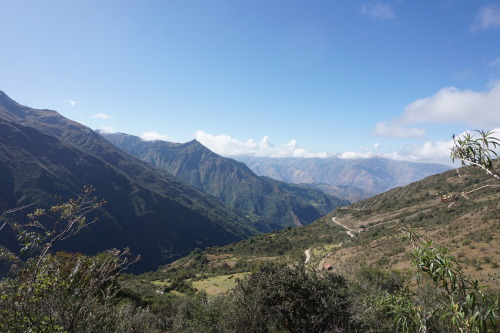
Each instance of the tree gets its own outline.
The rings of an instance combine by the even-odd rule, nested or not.
[[[500,180],[500,176],[493,168],[493,160],[499,157],[495,149],[500,147],[500,139],[493,136],[494,132],[490,131],[476,130],[478,137],[468,132],[461,136],[457,136],[453,135],[454,146],[452,147],[450,156],[453,162],[457,159],[460,160],[463,166],[472,165],[481,168],[488,174],[499,180]]]
[[[28,224],[14,223],[13,227],[18,233],[19,239],[23,246],[22,251],[29,256],[25,262],[18,260],[18,264],[12,266],[11,278],[5,278],[0,281],[0,332],[99,332],[112,331],[116,322],[116,312],[111,311],[118,288],[115,282],[117,275],[131,263],[127,251],[110,250],[92,257],[79,254],[61,253],[51,254],[50,250],[55,243],[66,239],[80,232],[97,219],[87,221],[86,215],[102,206],[105,202],[91,196],[94,188],[86,187],[80,196],[65,203],[53,206],[49,210],[38,209],[28,215]]]

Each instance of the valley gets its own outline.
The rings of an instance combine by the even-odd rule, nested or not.
[[[252,221],[254,227],[262,232],[267,232],[285,227],[306,225],[338,207],[348,205],[349,201],[322,192],[316,189],[283,182],[266,177],[259,177],[243,163],[215,154],[195,140],[185,143],[175,143],[163,141],[144,141],[138,137],[121,133],[108,134],[102,133],[105,138],[118,147],[153,166],[167,171],[176,177],[198,189],[215,197],[227,206],[242,212],[242,214]]]
[[[410,266],[411,243],[404,239],[407,230],[414,229],[420,236],[448,249],[459,259],[464,271],[484,285],[498,291],[500,254],[499,244],[500,234],[496,206],[500,197],[495,181],[480,171],[469,167],[446,172],[379,195],[346,207],[341,207],[307,226],[289,229],[258,236],[226,247],[209,248],[200,255],[206,259],[201,267],[196,263],[201,259],[195,259],[191,255],[161,269],[156,274],[164,275],[167,280],[170,273],[195,268],[196,275],[216,276],[248,272],[259,263],[273,261],[292,263],[301,262],[316,269],[323,270],[326,265],[331,265],[333,271],[350,277],[363,267],[375,267],[403,272]],[[461,197],[451,205],[441,202],[441,193],[454,193],[460,188],[460,193],[473,191],[469,198]],[[209,289],[200,288],[211,294]],[[358,232],[360,228],[367,231]]]
[[[21,290],[23,301],[2,304],[13,307],[45,301],[56,291],[67,298],[52,302],[69,308],[80,296],[92,292],[87,311],[110,311],[121,322],[133,326],[133,319],[140,323],[140,330],[204,331],[215,325],[255,330],[282,331],[291,323],[316,331],[315,324],[350,332],[369,329],[379,333],[392,329],[394,320],[388,310],[403,299],[416,316],[407,319],[441,332],[449,329],[443,304],[481,296],[483,301],[459,309],[492,309],[482,315],[488,320],[498,315],[500,279],[499,183],[481,169],[470,166],[428,175],[448,167],[395,162],[378,158],[366,160],[312,159],[277,159],[273,165],[269,159],[246,158],[256,171],[241,162],[215,154],[195,140],[185,143],[146,141],[128,134],[100,134],[53,111],[25,107],[0,92],[0,196],[4,204],[0,232],[1,272],[5,275],[18,271],[17,279],[3,278],[0,282],[7,303],[15,294],[12,290]],[[23,257],[22,249],[38,249],[38,243],[66,230],[63,223],[68,223],[70,237],[51,243],[36,254]],[[97,206],[78,205],[82,190],[90,186],[95,190]],[[424,279],[419,274],[436,274],[432,268],[447,269],[447,274]],[[282,181],[257,174],[267,169],[270,176],[282,171]],[[89,315],[83,325],[103,324]],[[287,312],[273,312],[276,307],[296,313],[293,321]],[[463,294],[447,293],[448,283]],[[327,311],[332,322],[316,318]],[[490,169],[499,172],[500,162],[494,160]],[[323,172],[312,176],[319,162]],[[428,322],[418,322],[421,315],[429,316]],[[30,313],[44,310],[37,304]],[[14,209],[28,204],[28,211]],[[326,193],[338,191],[340,198]]]

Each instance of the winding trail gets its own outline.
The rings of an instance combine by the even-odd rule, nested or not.
[[[347,234],[352,238],[356,237],[357,233],[355,230],[352,230],[347,227],[336,220],[336,217],[332,217],[332,222],[333,222],[338,225],[345,229]],[[308,248],[308,249],[304,251],[306,258],[304,262],[304,264],[306,264],[310,261],[311,257],[311,252],[312,248]],[[318,266],[318,270],[322,270],[325,261],[329,256],[330,258],[330,254],[328,254],[320,260]],[[342,243],[339,244],[342,245]]]
[[[332,217],[332,221],[338,225],[346,229],[347,234],[352,238],[354,238],[356,235],[356,231],[348,228],[347,227],[336,220],[336,217]]]

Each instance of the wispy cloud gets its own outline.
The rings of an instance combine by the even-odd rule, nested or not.
[[[68,101],[70,106],[73,107],[81,102],[71,99]]]
[[[420,145],[411,145],[407,146],[403,152],[398,153],[394,154],[393,158],[397,160],[404,160],[416,162],[429,162],[446,164],[451,165],[452,163],[450,156],[450,150],[453,146],[453,140],[452,139],[448,140],[427,141]]]
[[[415,145],[407,146],[404,151],[395,155],[395,159],[405,160],[419,162],[432,162],[453,165],[453,163],[450,158],[450,150],[454,144],[452,137],[448,140],[427,141],[421,145]],[[500,126],[495,128],[491,129],[496,137],[500,137]],[[468,132],[472,132],[469,129],[457,135],[461,136]],[[459,162],[455,162],[454,165],[459,166]]]
[[[471,28],[471,31],[474,32],[482,30],[487,30],[491,29],[500,28],[500,6],[485,6],[480,8],[476,16],[475,21]]]
[[[119,132],[114,128],[109,126],[105,126],[99,130],[102,132],[105,133],[114,133]]]
[[[288,143],[281,146],[275,146],[270,140],[268,136],[264,136],[261,140],[257,142],[252,139],[245,141],[241,141],[224,134],[214,135],[198,130],[195,136],[198,141],[213,151],[223,156],[246,155],[265,157],[318,157],[322,158],[330,156],[326,153],[317,153],[306,151],[305,149],[299,148],[299,145],[296,140],[292,139]]]
[[[417,100],[407,106],[402,116],[399,121],[405,124],[428,123],[439,123],[443,124],[460,123],[470,126],[489,128],[500,125],[500,80],[492,84],[487,91],[482,92],[478,92],[470,90],[460,90],[454,87],[447,87],[440,90],[433,96]]]
[[[385,122],[380,122],[375,125],[374,134],[381,137],[390,138],[421,138],[425,136],[425,129],[419,128],[408,128],[402,125],[393,123],[388,124]]]
[[[234,155],[238,155],[247,153],[251,151],[257,150],[258,146],[253,139],[243,142],[224,134],[214,135],[207,133],[201,130],[197,130],[195,136],[195,138],[204,145],[213,151],[219,154],[229,156]]]
[[[373,153],[375,152],[368,151],[364,151],[366,152],[343,152],[336,155],[339,157],[345,159],[360,159],[369,158],[377,156],[382,156],[377,154]]]
[[[93,115],[92,114],[91,118],[106,119],[110,119],[112,117],[104,113],[98,113]]]
[[[381,157],[394,160],[416,162],[427,162],[444,164],[448,165],[452,165],[452,161],[450,159],[450,149],[453,145],[453,141],[451,139],[447,141],[442,140],[436,141],[428,141],[418,145],[419,144],[405,146],[401,151],[387,152],[378,152],[379,147],[375,146],[375,151],[366,150],[361,152],[344,152],[337,154],[338,157],[348,159],[357,159],[377,157]]]
[[[371,17],[376,19],[385,20],[395,19],[396,15],[393,10],[390,4],[381,2],[377,0],[376,2],[364,3],[359,7],[359,11],[362,15]]]
[[[453,146],[453,141],[451,137],[447,140],[427,141],[420,144],[407,145],[398,151],[388,152],[380,152],[380,143],[375,143],[372,149],[362,148],[361,151],[348,151],[337,153],[313,153],[300,148],[296,140],[292,139],[286,144],[279,146],[272,144],[267,135],[257,142],[252,139],[245,141],[241,141],[224,134],[213,135],[200,130],[196,132],[196,139],[211,150],[223,156],[248,155],[262,157],[289,157],[312,158],[323,158],[335,156],[346,159],[357,159],[379,157],[402,161],[420,162],[439,163],[449,165],[459,166],[458,163],[453,164],[450,158],[450,150]],[[500,137],[500,126],[492,130]]]
[[[164,135],[154,131],[149,131],[151,132],[147,132],[141,135],[141,139],[144,141],[166,141],[170,140],[170,137],[166,135]]]

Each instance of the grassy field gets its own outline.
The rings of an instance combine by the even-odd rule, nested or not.
[[[235,287],[237,279],[241,279],[250,273],[237,273],[233,274],[223,275],[211,277],[205,279],[192,282],[192,286],[198,290],[206,292],[209,295],[215,295],[219,294],[224,293]]]

